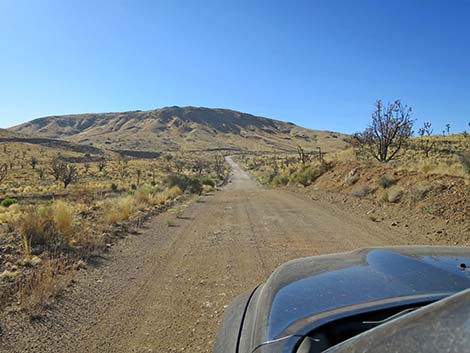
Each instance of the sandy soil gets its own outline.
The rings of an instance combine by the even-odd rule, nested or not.
[[[138,233],[130,235],[121,241],[97,263],[78,273],[74,283],[61,298],[40,317],[31,317],[23,313],[1,318],[0,352],[210,352],[215,334],[225,307],[237,295],[264,281],[277,266],[286,261],[298,257],[350,250],[354,248],[398,244],[426,243],[425,239],[411,238],[407,230],[371,221],[366,215],[360,216],[337,204],[284,190],[271,190],[263,188],[229,159],[233,167],[233,175],[230,183],[222,190],[206,196],[188,206],[178,218],[171,212],[151,219]]]

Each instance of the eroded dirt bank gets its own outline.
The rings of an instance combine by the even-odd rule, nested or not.
[[[151,219],[140,232],[123,240],[109,252],[99,265],[80,272],[75,283],[61,299],[41,317],[30,320],[30,316],[3,317],[1,323],[0,352],[210,352],[215,334],[225,306],[236,296],[263,281],[281,263],[297,257],[350,250],[360,247],[400,244],[429,243],[427,239],[410,235],[407,230],[369,221],[368,216],[359,217],[334,204],[283,190],[267,190],[255,183],[249,176],[230,160],[233,167],[232,181],[221,191],[193,203],[177,218],[171,213]]]

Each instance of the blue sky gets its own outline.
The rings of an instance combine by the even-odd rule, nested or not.
[[[149,109],[173,105],[188,105],[229,108],[292,122],[311,128],[333,130],[350,133],[363,129],[368,122],[376,99],[390,101],[399,98],[413,107],[418,125],[430,120],[439,134],[449,122],[453,131],[469,130],[470,110],[470,0],[435,1],[428,0],[322,0],[248,1],[187,0],[150,1],[46,0],[38,1],[0,0],[0,127],[7,127],[41,116],[58,114]]]

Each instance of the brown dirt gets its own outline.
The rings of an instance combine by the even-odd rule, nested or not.
[[[0,336],[0,352],[210,352],[215,334],[225,306],[236,296],[263,281],[281,263],[297,257],[350,250],[355,248],[396,244],[430,243],[429,239],[411,234],[404,227],[392,227],[388,224],[373,222],[364,214],[358,214],[338,203],[282,190],[263,189],[234,163],[233,179],[222,191],[206,196],[188,206],[178,219],[171,213],[152,218],[139,233],[125,238],[97,263],[78,273],[74,283],[53,306],[45,310],[42,315],[32,317],[24,313],[11,314],[2,318]]]

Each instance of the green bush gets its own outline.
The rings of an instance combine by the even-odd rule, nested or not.
[[[378,179],[378,183],[381,187],[386,188],[388,188],[393,185],[396,184],[397,180],[393,177],[389,175],[383,175]]]
[[[184,192],[187,188],[189,183],[189,179],[190,178],[185,175],[179,174],[169,174],[164,180],[164,184],[170,188],[176,186],[178,186]]]
[[[315,166],[304,164],[306,165],[302,165],[290,176],[289,181],[293,183],[300,184],[304,186],[308,186],[324,173],[327,171],[327,167],[323,165],[321,166]]]
[[[111,191],[116,192],[118,191],[118,187],[117,184],[113,183],[111,185]]]
[[[187,191],[191,193],[195,193],[200,194],[202,191],[202,181],[197,178],[192,178],[188,176],[181,174],[171,174],[166,177],[164,181],[165,185],[170,188],[176,186],[183,191]]]
[[[285,175],[277,175],[273,178],[272,183],[274,185],[287,185],[289,181],[289,177]]]
[[[1,206],[7,208],[12,205],[18,203],[17,199],[13,198],[6,198],[2,200],[0,204]]]
[[[215,181],[209,177],[205,176],[201,178],[201,182],[203,185],[207,185],[213,187],[215,187]]]

